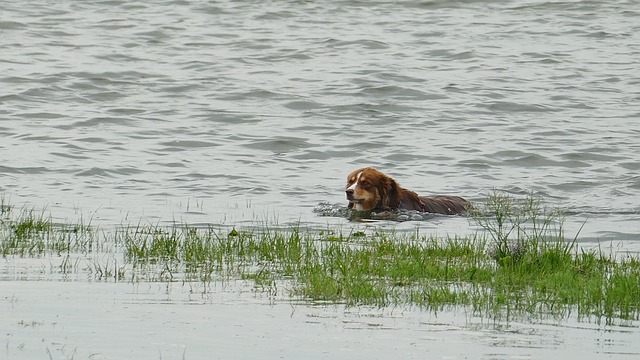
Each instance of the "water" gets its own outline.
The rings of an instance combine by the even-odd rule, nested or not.
[[[267,219],[284,223],[300,221],[310,225],[356,226],[341,216],[323,217],[312,211],[319,203],[346,204],[343,191],[347,173],[358,167],[372,165],[395,177],[403,185],[422,194],[451,193],[479,202],[494,188],[520,196],[531,192],[545,196],[548,204],[568,210],[567,231],[572,235],[585,223],[580,238],[583,245],[603,244],[627,251],[640,251],[640,74],[640,3],[636,1],[335,1],[272,1],[166,1],[0,2],[0,189],[15,204],[47,208],[57,220],[85,219],[104,227],[125,223],[185,221],[194,224],[244,225]],[[378,226],[426,229],[441,234],[469,231],[466,219],[440,217],[421,221],[381,222]],[[13,291],[19,284],[3,283]]]
[[[9,335],[2,334],[7,347],[0,353],[8,359],[50,359],[94,359],[184,359],[220,358],[229,359],[264,358],[327,358],[354,359],[397,357],[405,359],[444,358],[512,359],[542,359],[552,355],[565,359],[637,358],[637,330],[621,327],[600,328],[594,324],[574,323],[559,327],[552,324],[511,322],[508,326],[472,318],[465,321],[449,312],[433,314],[401,309],[346,308],[342,306],[304,305],[277,302],[241,283],[233,284],[240,292],[220,288],[204,298],[176,285],[167,295],[167,288],[154,284],[149,285],[36,282],[7,283],[13,287],[11,302],[3,300],[2,306],[12,311],[3,316],[3,322],[12,324]]]

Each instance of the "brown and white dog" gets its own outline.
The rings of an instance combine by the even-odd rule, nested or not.
[[[346,196],[349,203],[348,207],[360,211],[368,211],[375,210],[379,211],[401,209],[414,210],[425,212],[452,215],[464,213],[471,205],[467,200],[458,196],[439,195],[431,196],[419,196],[414,192],[399,186],[395,180],[372,167],[366,167],[354,171],[347,176]]]

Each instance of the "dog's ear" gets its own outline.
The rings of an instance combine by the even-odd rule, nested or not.
[[[395,209],[399,208],[400,200],[399,187],[395,180],[391,178],[386,178],[383,184],[381,193],[381,197],[382,208]]]

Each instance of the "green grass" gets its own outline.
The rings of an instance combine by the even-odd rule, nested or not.
[[[4,196],[0,200],[0,255],[36,256],[42,255],[47,252],[60,254],[75,251],[85,253],[91,251],[94,244],[94,234],[91,230],[89,225],[76,224],[72,225],[64,224],[54,224],[50,217],[45,216],[44,212],[39,213],[32,209],[22,208],[17,214],[12,206],[5,203]]]
[[[342,303],[349,305],[399,306],[412,305],[438,311],[448,307],[464,306],[473,309],[475,313],[492,317],[563,317],[576,312],[580,318],[637,320],[640,313],[640,262],[633,257],[616,261],[597,252],[575,252],[575,246],[556,238],[552,240],[536,240],[536,247],[530,246],[508,261],[495,257],[494,243],[479,237],[469,238],[452,237],[443,239],[404,233],[376,232],[369,234],[336,235],[331,232],[302,231],[298,228],[283,230],[265,230],[258,233],[232,231],[224,235],[211,229],[195,229],[182,224],[158,237],[158,229],[142,232],[155,234],[141,241],[138,228],[130,238],[136,240],[125,244],[127,258],[135,264],[184,264],[184,269],[174,268],[176,272],[184,271],[203,281],[210,281],[216,274],[254,280],[258,286],[277,287],[278,283],[287,282],[290,295],[312,301]]]
[[[98,242],[96,233],[87,226],[57,225],[45,217],[24,209],[19,213],[3,203],[0,244],[0,253],[4,256],[37,256],[47,253],[73,252],[99,254],[109,251],[106,263],[94,262],[88,271],[98,278],[111,278],[117,281],[195,281],[206,283],[239,279],[250,281],[263,290],[313,302],[379,306],[415,306],[433,311],[465,308],[480,316],[512,319],[578,316],[581,320],[610,322],[639,320],[640,316],[640,259],[630,256],[614,258],[614,254],[582,250],[577,245],[577,235],[568,239],[564,237],[562,213],[546,209],[533,197],[520,200],[494,193],[473,212],[471,221],[481,229],[475,236],[436,238],[414,232],[374,231],[369,233],[354,231],[342,233],[341,229],[312,230],[301,227],[274,228],[264,225],[254,230],[198,228],[183,223],[170,226],[144,225],[123,227],[111,234],[103,233]]]

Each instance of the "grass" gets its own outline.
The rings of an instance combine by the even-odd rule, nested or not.
[[[425,236],[417,232],[374,231],[368,234],[360,231],[342,233],[340,229],[312,230],[298,226],[287,228],[271,228],[265,225],[256,230],[200,228],[178,223],[172,226],[144,225],[123,227],[95,242],[96,234],[86,226],[61,226],[29,209],[17,213],[3,202],[0,235],[0,253],[4,256],[38,256],[46,253],[97,252],[98,244],[109,243],[113,252],[105,264],[92,263],[88,271],[100,278],[112,278],[116,281],[198,281],[206,283],[236,279],[252,280],[259,289],[313,302],[381,306],[415,306],[435,311],[451,308],[466,308],[478,315],[495,318],[564,318],[576,314],[579,319],[612,322],[619,320],[632,322],[640,318],[640,259],[629,256],[615,259],[613,254],[582,250],[577,245],[577,236],[565,239],[562,213],[547,209],[533,196],[520,200],[493,193],[487,200],[473,211],[471,221],[481,229],[475,236],[438,238]]]
[[[91,230],[89,225],[77,224],[72,225],[64,224],[54,224],[50,217],[45,216],[44,211],[39,213],[33,209],[23,208],[16,214],[14,207],[4,202],[6,201],[3,196],[0,200],[0,254],[5,257],[9,255],[30,256],[38,256],[48,252],[60,254],[73,251],[90,252],[94,244],[94,234]]]

